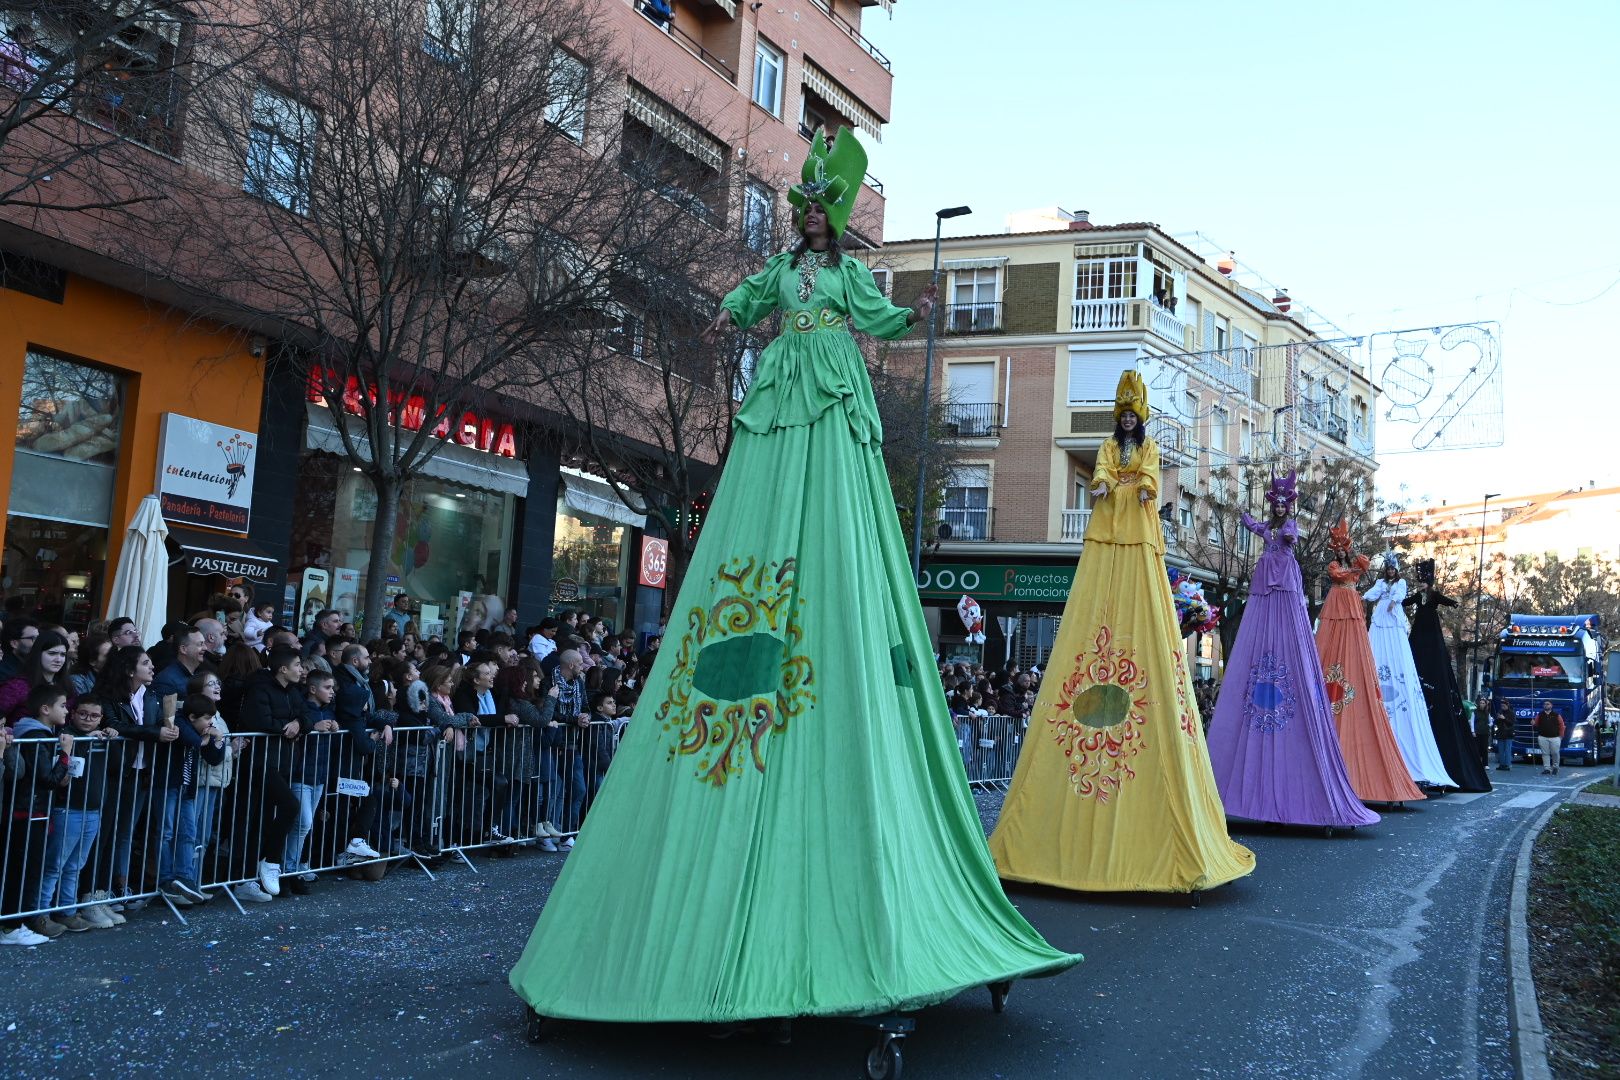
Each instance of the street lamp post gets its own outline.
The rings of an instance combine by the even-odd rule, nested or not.
[[[927,331],[921,417],[921,429],[922,441],[919,448],[926,447],[929,435],[929,421],[931,400],[932,366],[939,303],[937,299],[930,313]],[[920,586],[920,569],[926,480],[925,457],[920,452],[917,463],[918,473],[914,506],[912,561],[913,578]],[[936,211],[936,233],[934,246],[931,285],[937,287],[940,268],[942,220],[970,214],[972,210],[966,206],[957,206]]]
[[[1499,497],[1502,493],[1489,493],[1484,496],[1480,532],[1479,552],[1476,569],[1476,604],[1474,634],[1474,655],[1475,677],[1474,693],[1476,700],[1483,687],[1483,672],[1479,661],[1478,652],[1481,645],[1481,613],[1483,597],[1483,580],[1485,540],[1489,501],[1493,498]]]

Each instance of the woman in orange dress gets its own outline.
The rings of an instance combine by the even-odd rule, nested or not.
[[[1395,803],[1425,799],[1412,780],[1396,739],[1383,701],[1357,584],[1370,565],[1366,555],[1351,557],[1348,525],[1343,519],[1330,533],[1330,548],[1344,560],[1331,562],[1328,573],[1333,584],[1321,613],[1316,634],[1317,647],[1347,771],[1354,791],[1364,802]]]

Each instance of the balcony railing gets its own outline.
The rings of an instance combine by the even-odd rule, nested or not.
[[[886,70],[892,71],[892,65],[888,58],[873,44],[861,34],[859,30],[840,15],[835,12],[826,0],[812,0],[815,5],[826,13],[838,27],[847,33],[878,63]]]
[[[1061,535],[1060,539],[1064,542],[1079,542],[1083,540],[1092,512],[1090,508],[1084,509],[1067,509],[1063,510]]]
[[[1150,303],[1150,328],[1152,332],[1172,342],[1178,347],[1185,347],[1185,323],[1166,308]]]
[[[1072,329],[1077,332],[1123,330],[1129,329],[1128,318],[1128,301],[1124,299],[1107,299],[1103,300],[1078,300],[1073,303]]]
[[[952,437],[963,438],[981,438],[994,437],[1004,425],[1002,419],[1002,406],[998,403],[962,403],[950,402],[944,406],[944,422],[947,433]]]
[[[950,542],[973,541],[987,541],[992,539],[994,510],[990,507],[954,507],[946,506],[940,511],[942,524],[948,528],[950,534],[941,538]]]
[[[689,52],[731,83],[736,84],[737,75],[725,61],[707,50],[702,43],[688,34],[666,18],[657,6],[643,0],[635,5],[638,12],[654,26],[676,40]]]
[[[981,302],[947,305],[945,310],[944,333],[975,333],[997,331],[1002,328],[1002,302]]]
[[[884,195],[884,185],[869,172],[865,174],[864,183],[879,195]]]

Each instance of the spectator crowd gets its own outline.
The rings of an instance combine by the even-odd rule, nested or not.
[[[172,623],[150,644],[127,616],[92,624],[83,635],[15,613],[0,628],[0,802],[7,811],[0,855],[0,945],[40,945],[67,933],[113,927],[155,900],[178,909],[208,902],[228,889],[238,905],[311,892],[322,871],[379,879],[391,860],[413,857],[428,862],[473,846],[509,856],[519,844],[557,853],[570,849],[659,645],[655,636],[640,651],[634,634],[613,634],[599,617],[566,611],[519,632],[514,611],[499,629],[460,632],[453,643],[417,635],[408,596],[396,597],[373,639],[361,641],[339,611],[321,610],[302,638],[238,585],[186,621]]]

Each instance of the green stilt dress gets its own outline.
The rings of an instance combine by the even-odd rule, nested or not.
[[[882,298],[867,267],[851,257],[823,269],[813,252],[798,269],[780,254],[723,301],[739,329],[783,309],[784,331],[761,355],[728,461],[654,667],[607,779],[509,981],[520,997],[542,1016],[601,1021],[720,1021],[816,1015],[862,1015],[922,1007],[984,983],[1061,972],[1082,958],[1052,949],[1011,905],[997,880],[946,709],[880,452],[880,426],[864,364],[844,322],[887,339],[906,333],[906,312]]]

